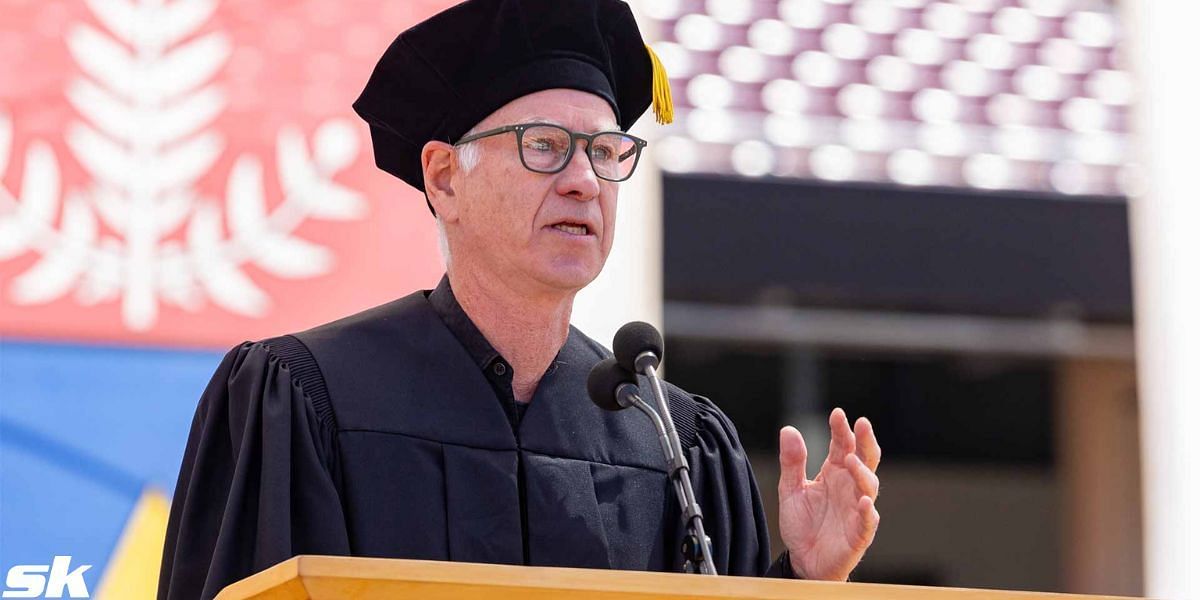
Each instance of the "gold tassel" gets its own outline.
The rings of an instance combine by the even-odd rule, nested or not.
[[[652,103],[656,120],[660,124],[668,124],[673,122],[673,104],[668,76],[659,58],[651,47],[647,43],[646,48],[651,60],[653,85],[652,90]]]

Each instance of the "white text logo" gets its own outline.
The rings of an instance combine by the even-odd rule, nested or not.
[[[70,571],[71,556],[56,556],[51,565],[16,565],[9,569],[5,582],[6,588],[2,595],[3,598],[64,598],[64,590],[70,598],[88,598],[89,594],[83,575],[93,565],[82,565]]]

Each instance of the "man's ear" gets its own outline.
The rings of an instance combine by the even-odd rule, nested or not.
[[[426,196],[438,216],[446,223],[456,222],[458,218],[458,197],[454,188],[454,177],[459,167],[453,145],[439,141],[429,141],[422,147],[421,160]]]

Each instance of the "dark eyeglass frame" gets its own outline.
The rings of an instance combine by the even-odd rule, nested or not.
[[[577,140],[586,140],[585,152],[594,173],[601,179],[613,182],[620,182],[629,179],[636,170],[643,150],[648,145],[647,141],[622,131],[603,131],[590,134],[571,131],[559,125],[548,123],[526,123],[504,126],[467,136],[452,145],[457,146],[484,138],[515,131],[518,153],[523,166],[530,171],[543,174],[554,174],[563,171],[570,164],[577,146]],[[524,154],[523,138],[526,131],[535,127],[551,127],[565,132],[570,138],[569,148],[561,166],[553,170],[544,170],[531,167],[526,161]],[[604,176],[597,169],[591,154],[592,144],[596,138],[606,134],[617,134],[630,138],[634,143],[634,162],[627,176],[618,179]]]

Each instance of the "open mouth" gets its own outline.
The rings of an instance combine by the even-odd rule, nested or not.
[[[592,234],[590,228],[585,224],[561,222],[553,225],[552,228],[571,235],[584,236]]]

